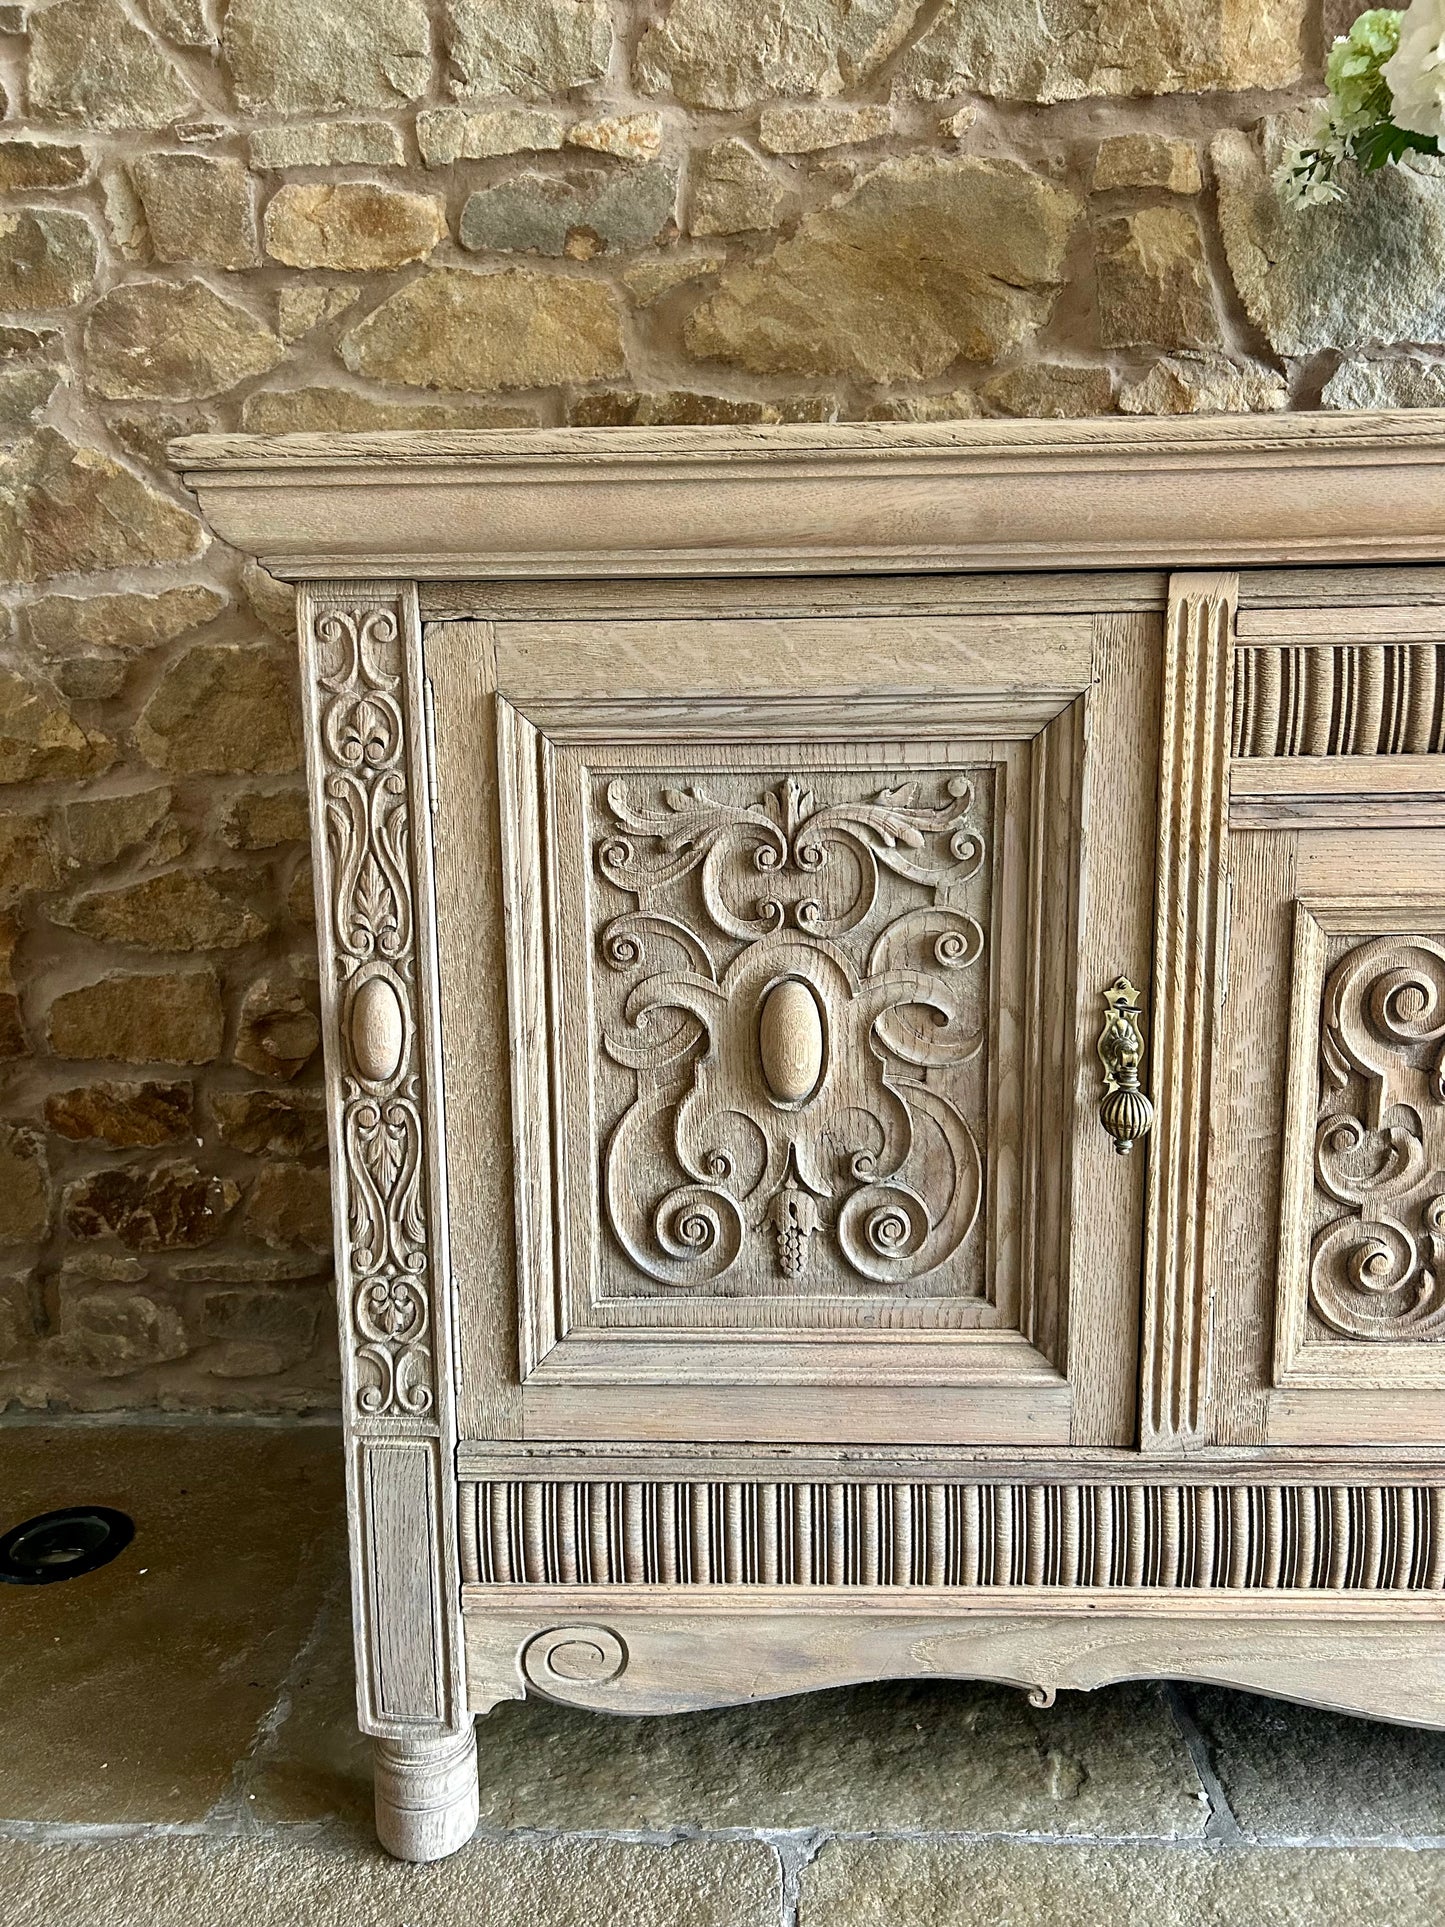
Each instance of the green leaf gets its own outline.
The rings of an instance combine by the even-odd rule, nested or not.
[[[1352,156],[1362,172],[1371,172],[1398,161],[1407,153],[1412,151],[1435,155],[1441,152],[1437,137],[1423,135],[1397,126],[1386,118],[1351,139]]]

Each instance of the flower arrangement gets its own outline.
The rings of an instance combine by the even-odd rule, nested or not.
[[[1403,12],[1377,7],[1358,16],[1348,34],[1335,40],[1326,67],[1328,98],[1319,108],[1309,139],[1292,149],[1276,173],[1276,184],[1287,203],[1300,208],[1343,198],[1341,174],[1350,167],[1367,174],[1414,152],[1439,155],[1445,131],[1445,0],[1414,0]]]

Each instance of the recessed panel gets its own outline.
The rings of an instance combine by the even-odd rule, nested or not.
[[[641,1310],[684,1325],[720,1299],[749,1322],[836,1320],[838,1308],[906,1323],[912,1307],[987,1306],[991,1293],[986,1172],[997,981],[993,920],[1003,768],[968,756],[851,767],[808,753],[730,751],[723,760],[620,747],[603,755],[560,750],[550,760],[560,895],[556,907],[567,1164],[577,1187],[596,1183],[596,1213],[574,1213],[572,1317],[606,1324]]]

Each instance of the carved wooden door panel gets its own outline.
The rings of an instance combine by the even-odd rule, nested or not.
[[[497,624],[495,714],[510,1032],[523,1432],[534,1437],[1125,1443],[1133,1439],[1142,1158],[1119,1158],[1099,1120],[1103,993],[1121,973],[1148,982],[1160,628],[1146,617],[976,617],[931,613],[901,617]],[[440,743],[441,769],[467,746]]]
[[[1219,1136],[1229,1148],[1220,1181],[1219,1263],[1229,1350],[1221,1386],[1220,1434],[1232,1443],[1420,1443],[1445,1437],[1445,785],[1438,688],[1445,650],[1419,633],[1445,633],[1439,610],[1276,611],[1254,617],[1236,654],[1230,853],[1234,901]]]

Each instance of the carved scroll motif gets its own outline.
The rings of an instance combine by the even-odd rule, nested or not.
[[[343,1062],[339,1135],[344,1157],[357,1408],[366,1415],[427,1414],[435,1403],[422,1157],[423,1129],[415,1018],[417,1000],[400,633],[393,608],[332,606],[319,609],[314,624],[324,820],[332,883],[330,908]]]
[[[603,1154],[603,1205],[612,1232],[634,1269],[662,1286],[707,1286],[738,1268],[798,1281],[823,1243],[850,1278],[888,1287],[921,1279],[948,1263],[976,1225],[982,1193],[982,1158],[975,1133],[948,1084],[951,1071],[974,1060],[985,1046],[978,994],[965,988],[986,947],[980,918],[953,898],[984,870],[985,843],[967,776],[934,779],[938,800],[920,800],[918,783],[831,802],[791,775],[745,803],[712,797],[703,787],[663,788],[653,801],[620,779],[605,783],[595,864],[600,879],[633,897],[637,907],[607,919],[597,935],[604,972],[623,977],[602,1031],[608,1057],[635,1077],[635,1093],[612,1129]]]
[[[1326,983],[1322,1011],[1321,1098],[1315,1145],[1316,1193],[1330,1214],[1314,1233],[1310,1267],[1310,1306],[1327,1327],[1347,1337],[1368,1340],[1434,1339],[1445,1336],[1445,944],[1435,938],[1390,936],[1358,944],[1337,961]]]

